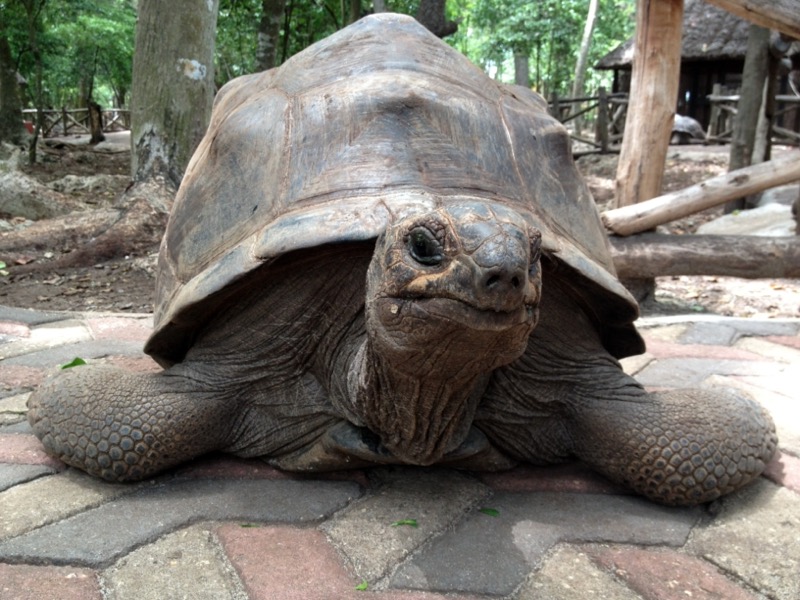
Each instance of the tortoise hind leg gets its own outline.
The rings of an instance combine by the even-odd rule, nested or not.
[[[761,474],[777,448],[777,440],[771,416],[756,402],[733,390],[681,389],[647,395],[640,401],[630,402],[592,399],[576,406],[570,428],[577,456],[610,478],[658,502],[674,505],[686,505],[707,502],[742,487]]]
[[[102,366],[81,366],[64,371],[44,382],[30,397],[28,419],[35,433],[41,440],[47,452],[68,464],[110,481],[131,481],[147,478],[171,466],[223,446],[229,439],[227,423],[233,423],[237,403],[218,395],[218,391],[202,389],[197,383],[170,370],[158,373],[139,374]]]

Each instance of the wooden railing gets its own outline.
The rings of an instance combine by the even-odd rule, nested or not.
[[[707,97],[711,105],[711,113],[707,135],[707,141],[714,143],[730,143],[739,99],[739,95],[727,95],[719,93],[719,87],[715,85],[715,92]],[[772,138],[773,143],[779,143],[795,145],[800,144],[800,133],[780,125],[782,116],[787,115],[793,111],[800,111],[800,97],[793,95],[775,95],[775,111],[773,115]]]
[[[74,134],[90,134],[89,119],[89,113],[87,108],[69,109],[63,108],[59,110],[47,109],[43,111],[44,122],[42,128],[42,136],[47,137],[53,137]],[[130,129],[130,111],[126,109],[111,108],[102,111],[103,132],[121,131]],[[37,113],[36,109],[24,109],[23,114],[23,120],[29,123],[35,123]]]
[[[568,126],[572,140],[589,146],[588,149],[576,149],[574,153],[577,156],[593,153],[601,153],[618,152],[624,129],[628,100],[627,93],[609,93],[601,86],[596,96],[576,98],[560,98],[554,95],[549,104],[550,113]],[[585,134],[580,124],[581,120],[589,127]],[[567,125],[572,122],[572,126]]]

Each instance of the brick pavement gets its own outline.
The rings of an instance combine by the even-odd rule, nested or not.
[[[780,452],[761,479],[740,492],[708,506],[687,509],[665,508],[627,494],[578,464],[549,468],[521,467],[505,473],[475,474],[443,469],[383,468],[305,478],[280,472],[258,461],[212,455],[141,484],[121,485],[97,481],[46,456],[27,424],[25,402],[30,391],[57,365],[78,357],[144,371],[158,368],[140,350],[150,327],[150,316],[42,313],[0,307],[0,599],[160,599],[171,598],[412,600],[506,598],[521,600],[595,598],[606,600],[765,599],[795,600],[800,597],[800,348],[800,320],[733,319],[705,316],[642,319],[639,325],[648,342],[648,354],[624,360],[624,367],[652,389],[727,385],[750,391],[772,412],[780,432]],[[414,518],[416,526],[392,524]]]

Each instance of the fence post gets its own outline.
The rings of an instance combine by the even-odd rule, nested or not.
[[[716,138],[719,132],[720,104],[720,100],[711,98],[711,111],[707,134],[707,138]],[[719,97],[721,94],[721,83],[715,83],[712,88],[712,97]]]
[[[598,111],[595,129],[595,141],[600,144],[601,153],[606,154],[608,151],[609,140],[608,119],[609,110],[608,103],[607,92],[605,87],[598,87]]]

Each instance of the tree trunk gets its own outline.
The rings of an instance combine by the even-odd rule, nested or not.
[[[347,25],[351,24],[361,18],[361,0],[350,0],[345,12],[343,9],[343,20],[346,26]]]
[[[527,53],[518,51],[514,55],[515,84],[528,88],[530,87],[529,57]]]
[[[22,106],[20,97],[15,65],[7,38],[4,32],[0,31],[0,143],[5,142],[19,145],[24,139],[25,131],[22,118]]]
[[[373,3],[373,13],[387,12],[387,8],[386,5],[385,0],[374,0]]]
[[[660,276],[694,275],[727,276],[745,278],[800,278],[800,236],[772,237],[721,235],[670,235],[647,233],[626,238],[611,237],[612,256],[618,275],[622,278],[652,278]]]
[[[102,107],[91,98],[87,103],[91,136],[90,139],[90,144],[96,144],[105,140],[105,136],[103,132],[102,113]]]
[[[276,66],[277,49],[280,38],[280,32],[283,21],[286,0],[262,0],[262,13],[257,34],[256,67],[258,71],[265,71]]]
[[[679,83],[683,5],[683,0],[638,0],[635,48],[630,99],[616,179],[616,207],[627,206],[660,195],[664,168],[673,122]]]
[[[416,19],[424,26],[437,36],[443,38],[456,32],[458,27],[458,23],[446,20],[445,8],[446,0],[421,0],[416,16]]]
[[[615,234],[623,236],[646,231],[660,225],[721,204],[733,199],[762,191],[766,189],[800,180],[800,157],[797,151],[791,151],[776,159],[717,176],[679,191],[673,192],[635,205],[631,205],[607,211],[601,214],[602,221],[608,230]]]
[[[67,246],[78,249],[65,255],[55,263],[25,265],[15,269],[17,273],[32,269],[91,265],[120,256],[151,252],[155,249],[163,233],[171,203],[189,160],[207,127],[214,93],[213,57],[218,0],[174,0],[168,3],[157,0],[139,0],[132,84],[132,164],[133,184],[99,220],[72,215],[70,220],[71,226],[63,229],[64,244],[53,239],[53,247]]]
[[[157,0],[139,0],[133,67],[131,112],[132,120],[132,173],[135,184],[158,178],[174,191],[179,185],[186,167],[208,124],[215,91],[213,62],[218,0],[174,0],[168,3]]]
[[[572,98],[582,97],[584,90],[584,84],[589,52],[597,14],[598,0],[590,0],[578,57],[576,64],[572,92]],[[580,136],[581,128],[581,118],[580,116],[573,119],[575,134]],[[574,110],[579,112],[581,107],[579,104],[573,104]]]
[[[43,89],[43,67],[38,37],[39,23],[45,0],[21,0],[27,15],[28,43],[34,63],[34,100],[37,110],[35,122],[34,134],[29,147],[29,162],[34,165],[36,158],[38,140],[44,125],[43,110],[44,106]]]
[[[748,31],[748,42],[737,111],[735,118],[729,156],[729,172],[751,165],[759,117],[768,69],[769,41],[770,35],[769,30],[752,23]],[[742,197],[727,203],[724,210],[728,213],[746,208],[746,198]]]

